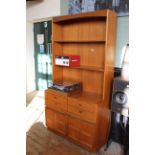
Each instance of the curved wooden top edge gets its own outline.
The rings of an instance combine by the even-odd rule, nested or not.
[[[65,21],[77,19],[89,18],[96,17],[107,17],[109,13],[110,14],[116,16],[116,13],[114,11],[107,9],[105,10],[100,10],[91,12],[81,13],[68,15],[60,16],[56,16],[52,18],[52,21],[56,23],[56,22],[60,22]]]

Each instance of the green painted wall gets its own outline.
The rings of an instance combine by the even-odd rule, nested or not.
[[[123,17],[118,17],[117,20],[117,30],[116,45],[116,52],[115,67],[121,67],[122,59],[123,53],[122,55],[122,50],[125,44],[126,45],[128,42],[129,44],[129,16],[125,16]],[[70,0],[60,0],[60,9],[61,9],[60,11],[61,15],[65,15],[68,14],[68,1]]]

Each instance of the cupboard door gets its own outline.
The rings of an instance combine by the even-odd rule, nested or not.
[[[84,122],[77,119],[71,118],[69,118],[68,129],[68,136],[72,139],[87,147],[92,148],[95,140],[94,137],[95,139],[95,125],[93,124]]]
[[[46,125],[47,127],[56,131],[64,135],[66,135],[67,131],[67,116],[63,114],[61,114],[47,108],[45,109],[46,121]]]
[[[67,116],[56,112],[55,115],[55,130],[60,133],[64,135],[66,135],[67,131]]]
[[[51,110],[50,110],[47,108],[45,108],[45,114],[46,126],[51,129],[55,129],[55,112]]]
[[[79,133],[80,125],[79,121],[77,121],[71,118],[69,118],[68,123],[68,136],[72,139],[76,141],[79,141],[79,135],[80,131]]]

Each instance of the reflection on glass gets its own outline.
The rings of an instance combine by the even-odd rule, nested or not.
[[[38,83],[38,87],[39,85],[40,90],[43,90],[47,88],[47,81],[43,79],[39,78]]]

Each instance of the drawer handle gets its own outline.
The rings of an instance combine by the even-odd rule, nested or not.
[[[82,110],[79,110],[79,113],[82,113]]]

